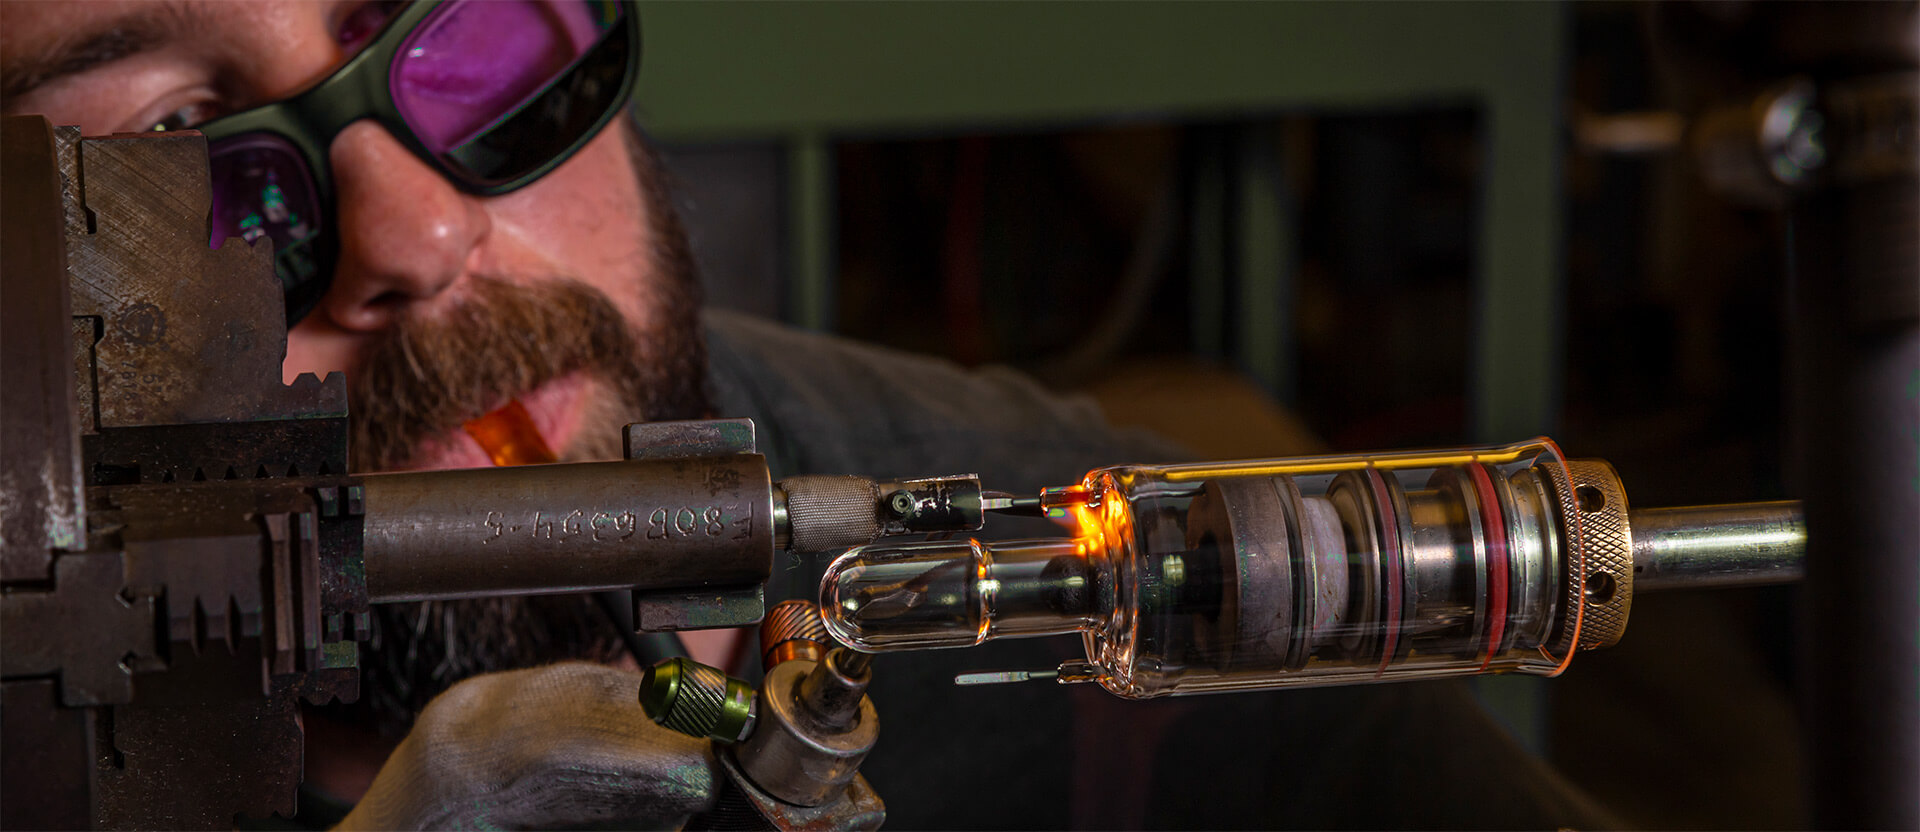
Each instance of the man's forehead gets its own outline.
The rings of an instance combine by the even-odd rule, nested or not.
[[[165,49],[186,52],[241,54],[270,49],[296,35],[295,27],[303,17],[311,17],[313,3],[297,0],[94,0],[75,2],[0,0],[0,81],[7,95],[19,95],[41,84],[139,54]],[[306,5],[308,15],[295,14]]]

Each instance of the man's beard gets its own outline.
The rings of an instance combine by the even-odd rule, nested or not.
[[[699,287],[687,240],[662,187],[663,173],[634,138],[634,152],[650,217],[650,280],[645,290],[653,320],[648,331],[639,334],[604,293],[577,281],[551,278],[526,286],[483,277],[456,307],[429,318],[404,319],[373,348],[350,382],[351,466],[357,472],[388,470],[414,462],[423,448],[459,430],[462,424],[558,378],[579,372],[598,382],[598,394],[583,402],[582,426],[570,448],[557,449],[570,459],[618,458],[621,429],[626,422],[701,418],[710,415],[704,344],[698,318]],[[338,715],[398,739],[432,698],[467,676],[572,659],[610,662],[625,650],[619,626],[586,595],[508,597],[376,605],[370,641],[362,649],[362,697]]]
[[[458,433],[463,424],[562,377],[581,373],[596,382],[595,396],[581,397],[581,429],[567,448],[554,448],[571,461],[619,457],[621,427],[628,422],[697,418],[706,411],[704,352],[692,309],[698,304],[671,286],[652,292],[661,323],[642,338],[605,294],[579,281],[555,278],[521,286],[494,278],[474,277],[467,295],[457,305],[430,318],[405,319],[375,344],[350,382],[350,468],[358,473],[412,468]]]

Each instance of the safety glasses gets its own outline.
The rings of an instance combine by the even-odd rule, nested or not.
[[[413,4],[398,12],[363,50],[318,84],[290,98],[213,120],[197,127],[209,140],[213,201],[211,245],[217,248],[228,237],[273,239],[277,273],[286,291],[289,327],[301,319],[324,295],[338,257],[334,186],[327,155],[331,142],[348,124],[371,118],[463,192],[486,196],[504,194],[533,182],[568,160],[622,109],[637,79],[641,35],[636,13],[624,3],[587,0],[438,0]]]

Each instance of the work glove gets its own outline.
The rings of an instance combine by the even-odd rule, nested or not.
[[[432,700],[380,771],[363,799],[335,828],[345,830],[480,828],[550,828],[597,823],[671,829],[690,815],[711,809],[723,775],[709,743],[658,726],[637,703],[640,675],[604,666],[572,661],[533,669],[483,675],[462,681]]]

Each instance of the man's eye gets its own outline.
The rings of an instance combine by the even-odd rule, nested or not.
[[[180,108],[150,125],[147,129],[158,132],[189,129],[220,115],[219,108],[212,102],[200,102]]]
[[[336,39],[350,54],[355,52],[376,34],[405,4],[399,0],[376,0],[357,7],[341,22]]]

